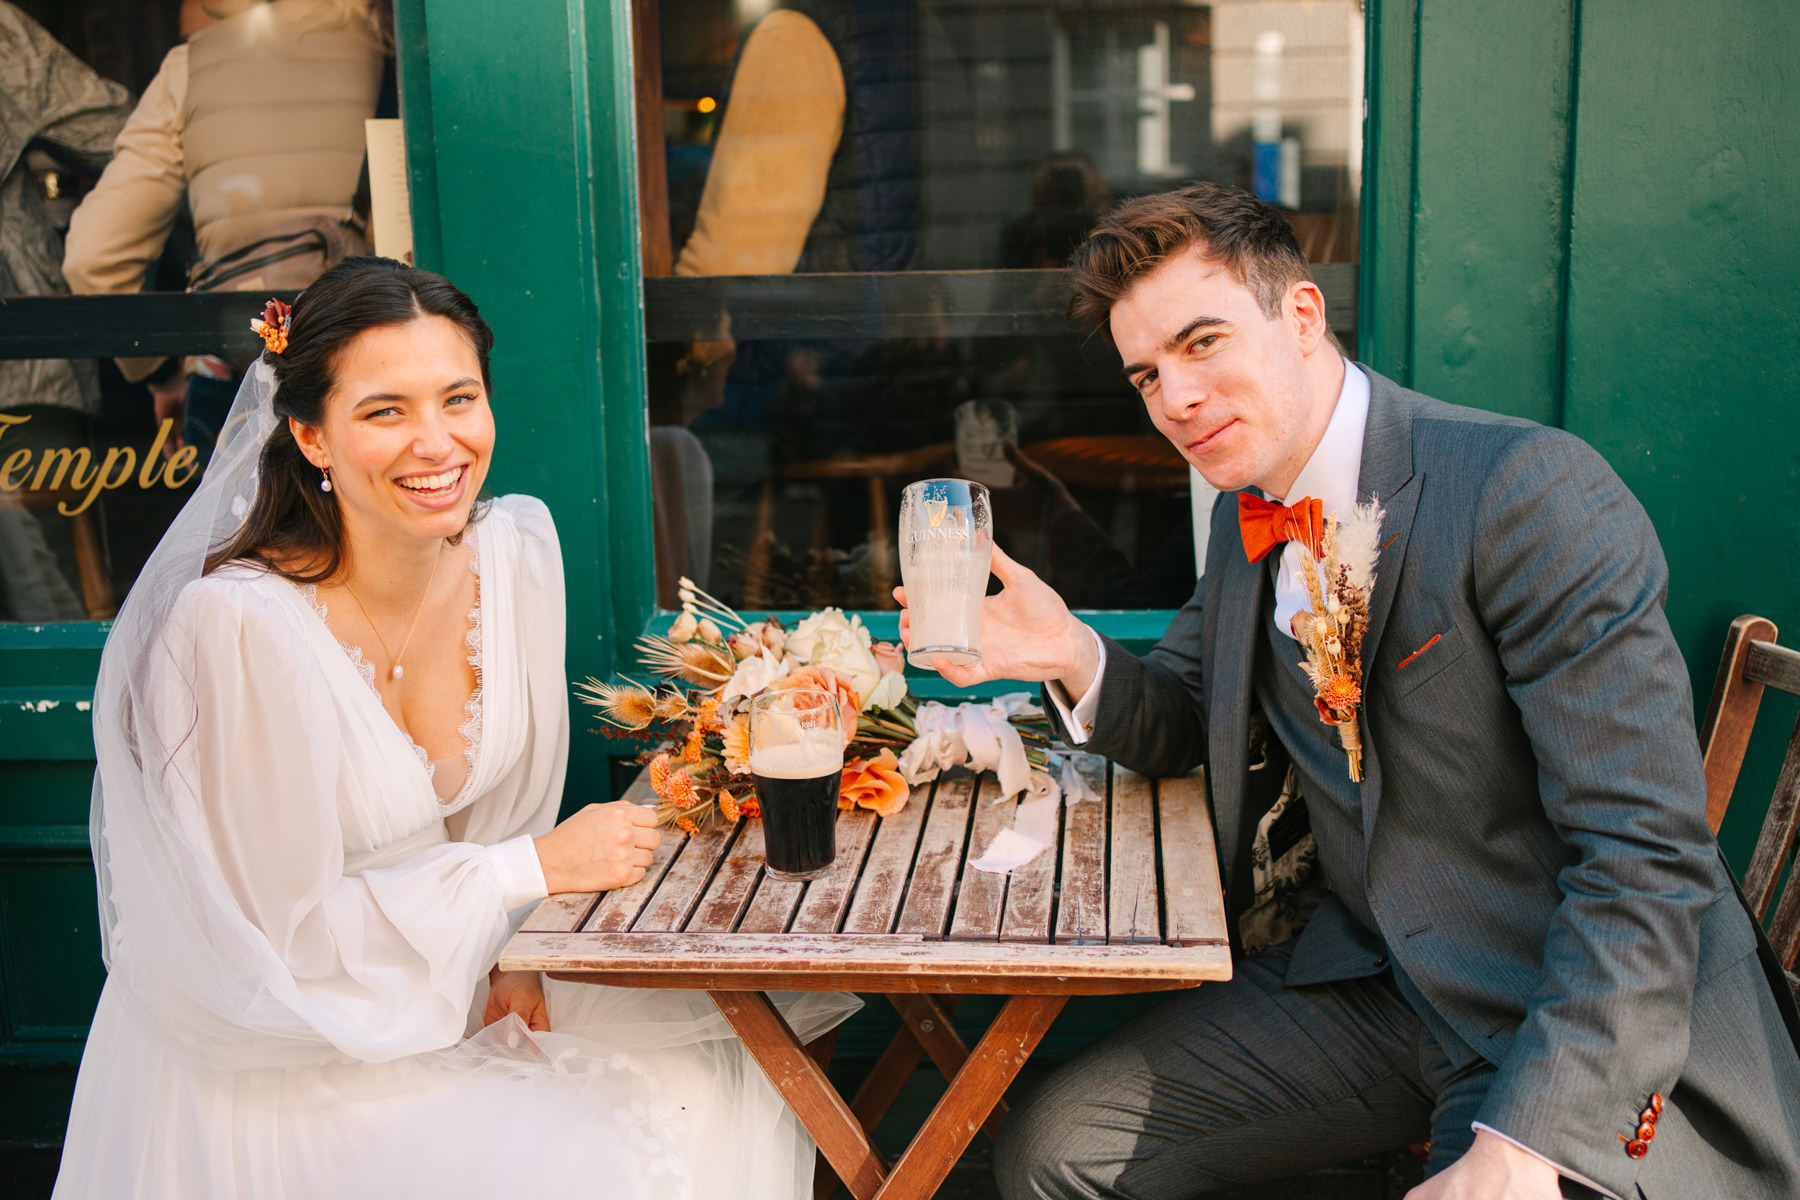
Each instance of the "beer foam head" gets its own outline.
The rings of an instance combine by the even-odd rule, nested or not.
[[[754,747],[750,756],[751,773],[767,778],[813,779],[841,770],[843,763],[843,749],[841,737],[832,729],[815,736],[809,735],[794,741]]]

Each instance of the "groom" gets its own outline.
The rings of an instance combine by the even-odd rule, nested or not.
[[[1114,1030],[1061,1068],[1014,1116],[995,1154],[1004,1197],[1185,1197],[1429,1140],[1429,1178],[1412,1200],[1549,1200],[1560,1195],[1650,1200],[1800,1196],[1800,1064],[1758,942],[1708,830],[1687,674],[1662,612],[1667,570],[1646,514],[1600,457],[1572,435],[1437,402],[1345,361],[1327,327],[1322,296],[1283,217],[1246,193],[1204,184],[1127,203],[1103,221],[1073,259],[1074,313],[1107,333],[1157,429],[1219,490],[1202,584],[1152,653],[1140,659],[1078,622],[1047,585],[995,550],[1003,592],[985,602],[982,665],[940,668],[953,683],[1042,679],[1065,738],[1155,777],[1207,764],[1227,896],[1245,943],[1231,981],[1181,994]],[[1304,572],[1308,510],[1344,518],[1368,499],[1384,508],[1360,665],[1361,780],[1353,781],[1338,730],[1322,721],[1290,622],[1311,607]],[[1312,897],[1270,894],[1269,850],[1287,867],[1317,863]],[[1268,917],[1303,915],[1317,903],[1297,937]]]

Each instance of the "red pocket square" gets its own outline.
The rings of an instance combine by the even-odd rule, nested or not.
[[[1396,666],[1397,670],[1405,667],[1427,651],[1443,637],[1442,633],[1435,635],[1423,645],[1400,661]]]

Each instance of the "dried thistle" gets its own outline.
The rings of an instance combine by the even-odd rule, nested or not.
[[[729,652],[721,647],[700,641],[677,643],[662,637],[652,635],[638,638],[636,648],[643,661],[660,675],[678,679],[709,690],[723,686],[735,674],[736,664]]]
[[[601,719],[623,730],[639,731],[664,718],[660,710],[658,694],[632,682],[607,683],[590,676],[587,680],[573,686],[581,701],[600,710]]]

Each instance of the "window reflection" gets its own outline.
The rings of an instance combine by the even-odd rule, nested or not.
[[[1189,471],[1121,383],[1111,348],[1061,324],[1062,262],[1114,200],[1207,178],[1253,189],[1287,209],[1312,262],[1354,263],[1360,187],[1363,16],[1355,0],[1254,0],[1120,6],[1096,0],[1035,6],[980,0],[893,4],[864,0],[667,0],[640,10],[657,26],[664,108],[639,124],[665,133],[660,157],[647,145],[648,195],[668,200],[647,218],[647,274],[670,261],[676,280],[648,282],[651,443],[657,519],[659,600],[668,604],[684,572],[740,607],[889,606],[896,573],[890,525],[906,482],[942,473],[987,479],[995,489],[996,534],[1008,551],[1040,572],[1077,608],[1179,605],[1193,589],[1195,558]],[[765,276],[755,287],[711,291],[703,276]]]
[[[0,298],[205,291],[251,292],[231,326],[238,335],[265,295],[298,289],[346,254],[366,253],[366,204],[353,204],[364,168],[364,120],[392,101],[387,4],[373,0],[0,0],[0,170]],[[164,357],[105,359],[0,359],[0,621],[48,621],[109,616],[178,507],[227,412],[249,354],[220,354],[218,330],[201,331],[192,352]],[[112,464],[105,490],[91,485]]]

